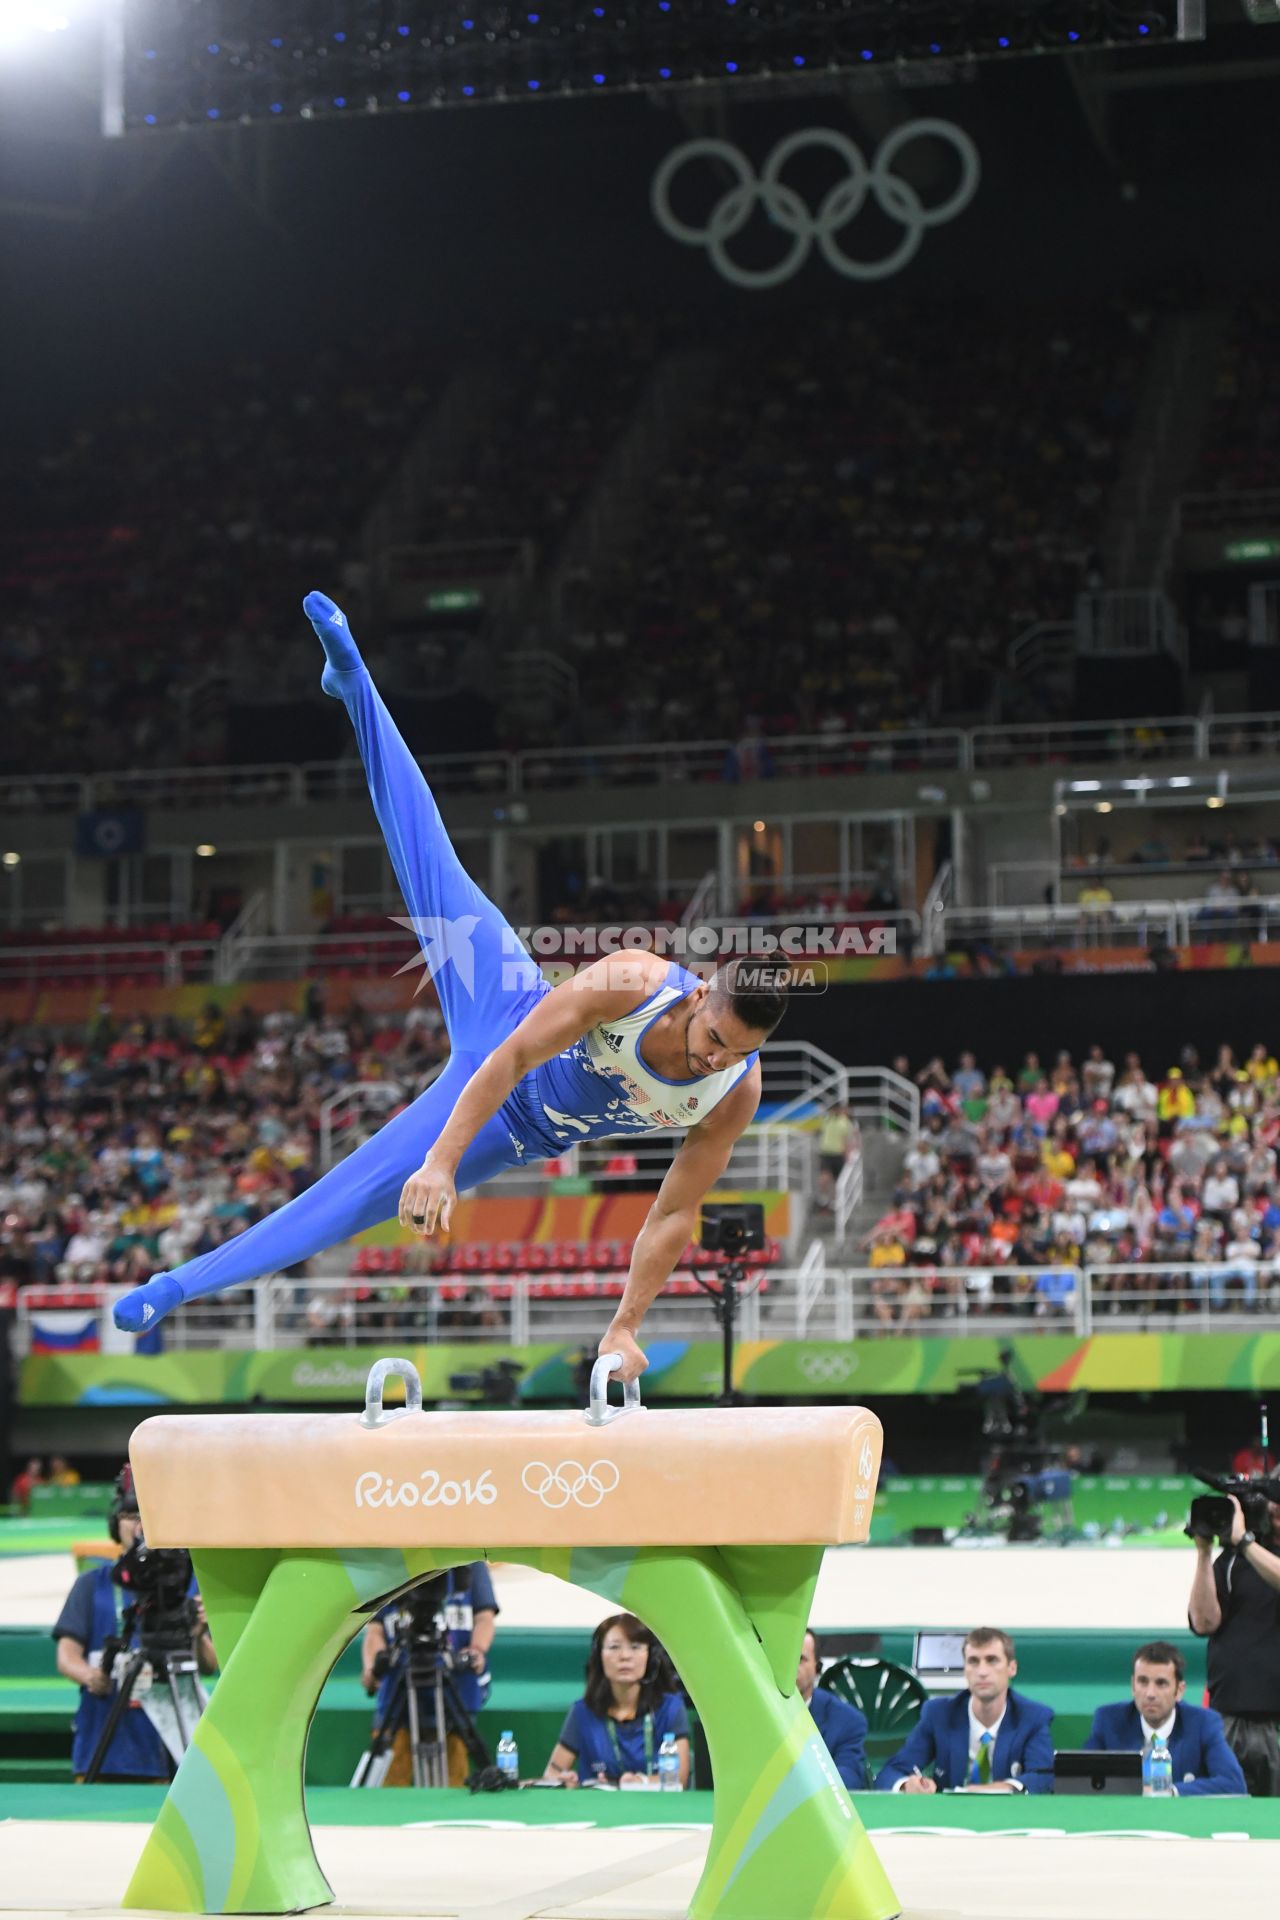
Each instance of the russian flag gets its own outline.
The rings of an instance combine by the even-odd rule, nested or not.
[[[37,1306],[33,1303],[30,1307],[30,1349],[33,1354],[61,1354],[77,1352],[97,1352],[100,1348],[100,1310],[97,1305],[73,1307],[61,1305],[54,1307]]]

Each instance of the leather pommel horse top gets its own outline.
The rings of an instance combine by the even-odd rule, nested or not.
[[[868,1534],[882,1443],[881,1423],[865,1409],[847,1407],[628,1411],[596,1426],[575,1411],[395,1411],[371,1427],[356,1413],[161,1415],[144,1420],[132,1437],[131,1455],[147,1541],[155,1547],[447,1547],[829,1545],[862,1541]]]

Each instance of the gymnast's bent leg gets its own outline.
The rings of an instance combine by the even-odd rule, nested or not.
[[[179,1303],[281,1271],[395,1215],[404,1181],[415,1171],[449,1119],[457,1099],[482,1056],[456,1052],[438,1078],[415,1101],[298,1197],[224,1244],[136,1288],[115,1305],[115,1324],[128,1331],[148,1331]],[[459,1193],[517,1162],[518,1157],[500,1115],[495,1115],[480,1131],[460,1162],[456,1183]]]
[[[323,690],[344,703],[352,719],[375,811],[407,910],[416,923],[453,1046],[488,1054],[549,988],[538,967],[521,946],[502,914],[466,873],[452,845],[428,783],[378,693],[360,657],[344,615],[326,595],[312,591],[302,604],[326,652]]]

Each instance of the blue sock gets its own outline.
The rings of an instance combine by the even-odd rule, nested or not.
[[[363,664],[345,616],[329,597],[317,591],[313,591],[304,598],[303,609],[313,626],[325,651],[327,664],[322,680],[322,688],[334,697],[341,698],[341,688],[330,681],[330,673],[343,673],[359,669]]]
[[[176,1306],[186,1298],[180,1283],[167,1273],[161,1273],[122,1298],[115,1307],[113,1316],[116,1326],[122,1330],[138,1333],[148,1332]]]

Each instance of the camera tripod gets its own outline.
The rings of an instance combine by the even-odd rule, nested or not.
[[[208,1702],[189,1634],[148,1633],[143,1628],[138,1645],[129,1657],[83,1781],[91,1785],[99,1776],[125,1711],[130,1710],[138,1678],[145,1666],[152,1668],[154,1688],[166,1688],[154,1703],[148,1698],[143,1708],[176,1766],[190,1746],[195,1726]],[[103,1666],[108,1673],[126,1643],[113,1638],[104,1649]],[[160,1706],[166,1727],[151,1709]]]
[[[387,1709],[353,1775],[352,1787],[377,1787],[383,1785],[392,1763],[396,1736],[403,1727],[408,1732],[413,1780],[416,1787],[448,1787],[448,1734],[458,1733],[476,1770],[489,1767],[491,1758],[470,1714],[462,1704],[452,1672],[448,1652],[415,1638],[394,1658],[388,1671],[394,1676]],[[420,1690],[429,1692],[430,1702],[425,1728],[420,1707]]]
[[[729,1259],[717,1270],[718,1278],[716,1282],[709,1281],[696,1271],[693,1278],[710,1299],[722,1330],[722,1391],[715,1404],[730,1406],[741,1404],[742,1396],[733,1385],[733,1361],[739,1300],[755,1290],[759,1283],[758,1278],[748,1284],[746,1264],[740,1260]]]

